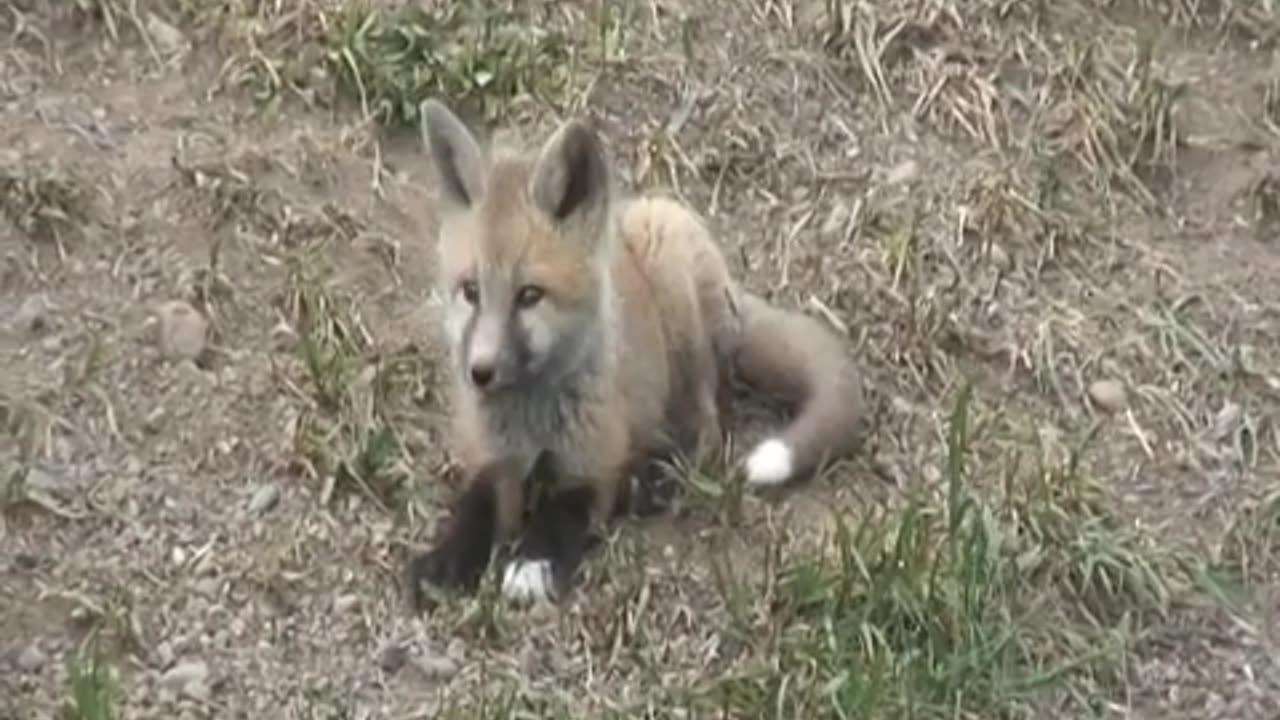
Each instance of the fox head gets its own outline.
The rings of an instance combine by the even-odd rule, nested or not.
[[[612,238],[610,178],[603,148],[595,133],[578,119],[565,123],[534,153],[512,153],[484,149],[464,124],[439,101],[429,99],[423,106],[424,139],[432,159],[437,196],[439,284],[445,301],[443,330],[464,379],[480,392],[490,393],[565,376],[578,367],[598,344],[607,297]]]

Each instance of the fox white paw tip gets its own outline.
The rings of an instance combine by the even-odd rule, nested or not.
[[[757,485],[775,485],[786,481],[793,473],[794,458],[792,449],[781,439],[773,438],[761,442],[750,454],[746,461],[747,482]]]
[[[552,578],[549,560],[514,560],[506,566],[502,583],[502,592],[509,599],[519,601],[549,601],[552,596]]]

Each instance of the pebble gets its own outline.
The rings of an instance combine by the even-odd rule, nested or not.
[[[157,311],[160,335],[159,342],[161,351],[167,358],[177,360],[193,360],[201,354],[205,347],[208,322],[194,307],[183,301],[175,300],[162,304]]]
[[[919,164],[913,160],[908,159],[887,170],[884,177],[884,181],[886,185],[894,185],[911,181],[918,177],[920,171]]]
[[[282,321],[270,330],[270,336],[273,348],[278,352],[292,352],[296,346],[298,341],[298,335],[294,328],[287,322]]]
[[[384,646],[379,652],[377,661],[380,669],[387,673],[394,673],[403,667],[408,659],[408,655],[406,647],[403,644],[391,642]]]
[[[32,643],[23,650],[17,659],[18,666],[24,671],[33,673],[38,671],[47,663],[47,658],[36,642]]]
[[[37,334],[43,332],[48,326],[48,316],[52,308],[47,299],[43,295],[38,294],[30,296],[24,300],[10,321],[12,333],[28,333]]]
[[[431,679],[447,679],[456,674],[458,670],[457,662],[446,656],[431,654],[427,654],[413,659],[414,666],[426,676]]]
[[[154,14],[149,13],[146,22],[146,30],[163,54],[170,55],[177,53],[185,49],[187,45],[187,40],[183,33]]]
[[[24,484],[29,490],[36,491],[56,496],[66,492],[69,488],[68,481],[64,474],[52,472],[44,467],[38,466],[33,466],[28,468],[23,480]]]
[[[1102,409],[1110,412],[1114,412],[1124,407],[1126,403],[1126,394],[1123,384],[1116,380],[1106,380],[1094,381],[1088,388],[1088,394],[1091,400]]]
[[[279,488],[273,483],[267,483],[258,488],[251,497],[248,504],[248,509],[250,513],[257,515],[265,513],[272,509],[278,501],[280,494]]]
[[[1239,404],[1228,401],[1216,415],[1214,420],[1213,437],[1220,442],[1230,436],[1238,427],[1243,416],[1243,409]]]
[[[175,658],[175,654],[171,643],[167,640],[161,642],[156,648],[155,654],[156,660],[161,666],[166,666],[174,662]]]
[[[1000,244],[992,243],[989,248],[989,256],[992,263],[1000,270],[1006,272],[1012,268],[1012,259],[1006,250]]]
[[[203,702],[209,699],[210,692],[209,685],[203,680],[195,680],[184,685],[181,690],[182,694],[194,700]]]
[[[347,594],[337,597],[334,601],[334,612],[340,614],[344,614],[352,611],[358,607],[359,603],[359,596],[352,594]]]
[[[194,584],[194,588],[198,594],[204,597],[212,599],[217,597],[221,588],[221,579],[214,577],[207,577],[199,580]]]
[[[163,685],[172,688],[185,688],[195,683],[204,683],[208,680],[209,670],[207,664],[201,661],[186,661],[174,666],[164,673],[160,680]]]

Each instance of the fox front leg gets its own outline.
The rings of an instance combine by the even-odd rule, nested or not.
[[[430,597],[432,589],[470,593],[476,590],[490,560],[496,534],[496,501],[492,487],[482,483],[473,483],[462,495],[455,507],[454,516],[444,536],[434,548],[413,558],[406,569],[411,606],[416,613],[435,605]]]
[[[554,467],[555,459],[551,453],[545,451],[537,461],[527,481],[533,506],[523,534],[516,546],[514,556],[505,569],[502,580],[502,591],[508,598],[518,601],[550,601],[566,595],[592,538],[592,514],[598,500],[599,489],[594,483],[568,480]]]
[[[411,605],[416,613],[434,604],[429,596],[432,590],[469,593],[475,592],[491,560],[495,546],[514,530],[513,508],[520,503],[527,474],[519,471],[511,459],[486,463],[468,479],[467,487],[454,505],[453,516],[444,535],[431,550],[412,558],[405,571]]]

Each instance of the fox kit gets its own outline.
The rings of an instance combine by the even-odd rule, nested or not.
[[[617,193],[600,139],[583,121],[571,120],[533,151],[482,146],[462,122],[438,100],[423,105],[424,136],[435,170],[439,288],[444,299],[442,327],[452,362],[453,447],[468,482],[444,541],[409,565],[410,583],[473,587],[489,558],[489,547],[529,531],[502,575],[503,593],[516,598],[548,598],[559,593],[578,560],[587,527],[599,528],[623,505],[632,473],[644,459],[676,450],[714,454],[722,447],[721,398],[732,372],[760,391],[789,402],[795,411],[788,424],[753,448],[742,463],[748,483],[777,485],[853,448],[862,389],[840,339],[816,319],[774,306],[732,279],[724,256],[700,218],[677,201],[662,197],[623,198]],[[546,485],[548,508],[525,518],[526,492]]]

